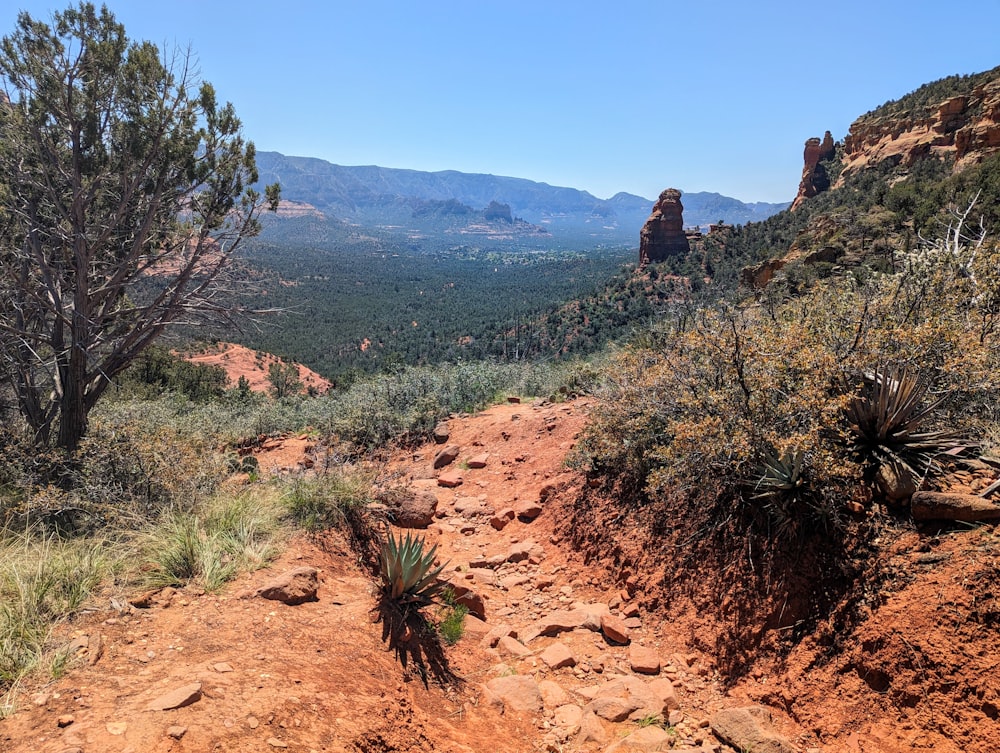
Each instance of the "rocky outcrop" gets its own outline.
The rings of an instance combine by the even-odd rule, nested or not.
[[[680,200],[682,194],[678,189],[668,188],[662,192],[640,234],[640,264],[662,262],[669,258],[686,255],[690,250],[690,245],[683,226],[683,206]]]
[[[804,167],[797,195],[791,207],[792,211],[796,210],[804,201],[830,188],[830,180],[821,162],[833,158],[835,151],[835,144],[830,131],[826,131],[822,141],[816,137],[810,138],[805,142],[804,157]]]
[[[890,159],[894,160],[905,166],[928,156],[954,156],[956,172],[1000,150],[1000,75],[983,75],[987,77],[965,93],[945,98],[935,105],[887,115],[882,108],[859,118],[852,124],[844,142],[842,177]]]

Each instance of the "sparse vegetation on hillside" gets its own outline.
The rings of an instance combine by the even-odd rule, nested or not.
[[[942,101],[955,96],[966,94],[976,87],[1000,76],[1000,67],[979,73],[967,75],[952,75],[924,85],[904,96],[886,103],[862,116],[862,120],[902,117],[917,119],[933,114]]]
[[[815,282],[808,293],[787,300],[716,304],[662,320],[644,339],[624,352],[608,374],[609,386],[581,447],[592,473],[619,488],[626,510],[644,509],[658,521],[664,560],[704,564],[717,552],[727,552],[727,569],[738,559],[743,595],[751,603],[782,593],[800,606],[786,618],[805,621],[825,618],[836,593],[860,574],[850,565],[885,515],[884,501],[905,498],[899,486],[931,485],[942,466],[942,452],[958,443],[968,447],[994,436],[1000,417],[995,401],[1000,365],[997,330],[1000,248],[978,235],[963,235],[970,211],[954,217],[951,232],[939,241],[899,256],[897,272],[874,273],[863,279],[845,275]],[[791,567],[804,547],[823,562],[810,574],[825,585],[808,584],[813,596],[784,592],[798,576]],[[753,650],[742,635],[732,645]],[[686,570],[680,565],[670,571],[684,579]]]

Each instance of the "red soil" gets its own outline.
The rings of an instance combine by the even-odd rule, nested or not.
[[[271,388],[267,378],[269,366],[274,363],[284,363],[280,358],[268,353],[260,353],[237,344],[220,342],[199,352],[182,354],[189,362],[220,366],[226,370],[231,386],[235,386],[241,376],[248,380],[251,391],[266,392]],[[314,388],[319,394],[328,391],[333,384],[301,363],[297,365],[299,378],[305,389]]]
[[[657,591],[657,572],[646,571],[653,541],[640,531],[622,528],[619,499],[588,487],[586,480],[564,462],[586,420],[587,402],[558,405],[500,405],[476,416],[452,418],[448,443],[460,446],[459,459],[447,469],[461,474],[461,487],[439,488],[430,464],[439,446],[395,453],[382,475],[438,496],[438,521],[426,532],[453,577],[468,584],[485,598],[486,624],[467,618],[467,635],[443,654],[447,672],[436,672],[430,656],[389,650],[381,624],[372,621],[376,587],[338,535],[296,539],[268,570],[244,576],[218,594],[169,589],[151,596],[149,609],[129,608],[119,594],[108,594],[84,614],[57,629],[57,640],[78,646],[65,677],[24,687],[18,712],[0,722],[0,750],[10,753],[81,751],[306,751],[604,751],[638,727],[634,722],[607,723],[605,742],[554,743],[554,714],[501,713],[489,703],[481,683],[509,673],[554,681],[573,696],[615,674],[629,674],[627,648],[614,646],[583,629],[530,641],[528,655],[518,658],[481,645],[482,632],[503,622],[519,627],[574,602],[634,603],[641,619],[631,639],[657,652],[680,700],[674,749],[725,750],[703,724],[718,708],[761,702],[774,708],[778,730],[802,752],[900,753],[915,750],[982,753],[1000,748],[1000,678],[996,648],[1000,623],[1000,542],[991,527],[945,533],[904,529],[886,532],[875,558],[880,577],[859,621],[829,641],[830,626],[794,641],[777,634],[739,679],[722,676],[710,647],[728,617],[723,605],[697,608],[690,599]],[[294,566],[320,568],[319,601],[294,606],[237,595]],[[630,572],[616,569],[598,551],[573,549],[567,531],[585,489],[603,546],[634,563]],[[532,521],[515,519],[500,530],[457,512],[474,499],[497,509],[542,499],[542,513]],[[488,579],[468,562],[500,554],[529,539],[545,550],[538,563],[501,567]],[[309,442],[298,437],[265,445],[259,456],[263,469],[287,471]],[[164,691],[201,681],[202,699],[172,712],[145,711],[148,702]],[[558,639],[576,655],[578,666],[550,671],[539,656]],[[485,468],[464,467],[470,456],[489,454]]]

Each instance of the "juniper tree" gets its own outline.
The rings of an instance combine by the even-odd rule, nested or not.
[[[0,41],[0,375],[16,394],[17,403],[38,444],[54,444],[72,451],[86,432],[89,413],[114,378],[169,326],[230,315],[231,262],[242,240],[260,231],[257,216],[266,200],[250,188],[257,180],[254,145],[244,138],[232,104],[219,105],[212,85],[199,80],[190,53],[166,53],[150,42],[131,42],[109,9],[82,2],[41,22],[21,12],[14,32]],[[266,202],[277,204],[278,186],[267,187]]]

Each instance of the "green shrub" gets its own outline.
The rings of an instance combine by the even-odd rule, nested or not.
[[[463,637],[465,629],[464,626],[464,620],[469,611],[466,606],[451,603],[444,607],[438,623],[438,632],[444,642],[449,645],[454,645]]]
[[[194,582],[209,590],[217,590],[240,572],[258,569],[265,566],[277,553],[282,531],[279,523],[281,510],[270,491],[255,489],[238,496],[216,498],[197,511],[175,511],[145,532],[142,542],[143,559],[149,566],[143,578],[153,586],[182,585]]]
[[[293,522],[308,531],[315,532],[326,529],[344,526],[350,516],[359,514],[371,501],[372,475],[366,472],[349,466],[341,466],[314,478],[296,478],[288,482],[282,494],[282,502]]]

